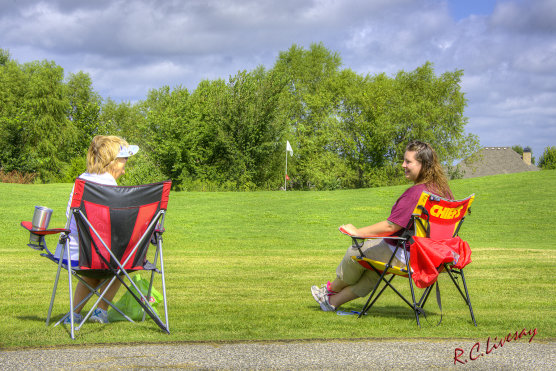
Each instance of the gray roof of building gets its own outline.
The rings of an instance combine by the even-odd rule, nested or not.
[[[528,171],[536,171],[540,169],[534,165],[527,165],[523,160],[521,156],[510,147],[484,147],[482,150],[466,159],[457,165],[458,171],[462,173],[463,178],[468,178],[492,175],[516,173]]]

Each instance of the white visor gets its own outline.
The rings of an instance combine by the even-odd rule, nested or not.
[[[131,156],[135,154],[139,151],[139,147],[136,145],[129,145],[128,147],[120,146],[120,151],[117,157],[120,158],[126,158]]]

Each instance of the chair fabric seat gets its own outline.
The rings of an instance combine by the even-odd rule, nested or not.
[[[106,278],[113,276],[113,272],[110,270],[102,270],[80,269],[78,261],[71,261],[73,271],[77,274],[87,277],[99,279]],[[147,260],[141,268],[142,269],[126,270],[126,272],[130,273],[140,271],[154,271],[158,273],[160,272],[156,265],[152,263]],[[57,264],[59,263],[59,258],[57,258],[53,255],[48,253],[42,253],[41,256],[46,258]],[[63,265],[66,270],[67,268],[67,260],[63,258]]]
[[[371,265],[380,273],[384,271],[386,267],[386,263],[384,262],[374,260],[364,257],[352,256],[352,259],[357,262],[362,266],[367,269],[372,270]],[[405,277],[408,277],[407,267],[392,266],[387,269],[387,274],[393,274]]]

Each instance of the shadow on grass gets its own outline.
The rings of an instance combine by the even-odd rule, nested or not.
[[[46,324],[46,319],[42,317],[36,316],[18,316],[17,318],[23,321],[29,321],[38,322]],[[50,322],[47,327],[52,328],[54,328],[54,325],[63,317],[61,316],[56,316],[51,318]],[[66,333],[70,336],[71,336],[71,329],[69,325],[61,324],[60,325],[55,327],[59,327],[63,328]]]
[[[47,319],[42,317],[36,316],[17,316],[18,320],[27,321],[39,322],[45,324]],[[98,332],[102,331],[102,326],[97,326],[93,323],[87,323],[84,325],[89,331]],[[50,322],[47,327],[50,328],[54,328],[54,326],[63,316],[61,315],[51,317]],[[66,333],[71,337],[71,328],[69,324],[60,323],[57,327],[63,328]],[[79,324],[74,325],[77,327]]]
[[[368,317],[376,317],[396,319],[404,320],[409,319],[415,320],[415,315],[411,308],[407,306],[395,305],[385,306],[371,307],[363,318]],[[440,314],[430,308],[425,308],[425,314],[420,314],[419,318],[424,320],[429,319],[436,320],[440,320]],[[363,306],[355,306],[344,306],[339,308],[338,311],[347,312],[353,311],[359,313]],[[359,316],[355,312],[353,316]],[[318,307],[316,309],[321,310]]]
[[[20,316],[16,317],[20,320],[25,321],[30,321],[41,322],[45,323],[46,321],[46,319],[42,317],[36,316]],[[54,323],[56,323],[55,321]],[[51,321],[52,323],[52,320]]]

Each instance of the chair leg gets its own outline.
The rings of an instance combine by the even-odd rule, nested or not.
[[[375,268],[373,264],[369,263],[370,268],[379,276],[379,278],[370,294],[369,298],[367,301],[358,317],[359,318],[367,312],[374,303],[379,298],[386,288],[388,286],[394,290],[403,300],[407,301],[395,288],[395,287],[391,285],[394,275],[387,281],[384,277],[387,273],[390,267],[397,251],[400,246],[399,242],[395,249],[392,253],[382,272]],[[375,300],[371,301],[378,288],[380,284],[384,280],[385,285],[378,294]],[[364,255],[359,247],[363,247],[357,243],[357,239],[351,237],[355,245],[359,250],[361,256],[365,256]],[[407,258],[407,252],[406,254],[406,260]]]
[[[419,307],[423,308],[428,299],[430,295],[431,290],[434,285],[431,285],[427,287],[423,293],[418,303]]]
[[[156,268],[156,266],[158,261],[159,251],[160,249],[159,244],[160,236],[156,237],[155,236],[157,243],[157,248],[155,251],[154,260],[153,262]],[[154,280],[155,272],[154,268],[151,272],[149,287],[147,295],[147,297],[150,297]],[[144,311],[143,310],[143,315],[141,321],[145,321],[146,316],[146,312]]]
[[[367,301],[363,307],[358,317],[359,318],[367,312],[374,303],[376,299],[369,305],[381,282],[384,280],[385,284],[387,281],[384,278],[386,274],[388,269],[388,265],[387,264],[385,268],[380,274],[379,272],[371,263],[370,266],[374,272],[378,274],[379,278],[375,285],[375,286],[371,292]],[[377,296],[377,298],[380,297],[386,286],[386,284]],[[390,282],[393,278],[393,276],[390,280]]]
[[[93,312],[97,307],[101,300],[103,300],[107,302],[107,303],[111,305],[112,303],[108,300],[104,298],[105,293],[107,292],[116,279],[117,278],[115,275],[114,278],[113,276],[108,284],[107,284],[102,293],[99,293],[98,290],[107,281],[105,280],[101,281],[99,285],[94,289],[92,289],[92,287],[85,283],[85,284],[90,291],[89,295],[88,293],[88,298],[94,294],[96,293],[98,297],[97,299],[83,320],[79,327],[80,328],[82,324],[86,322],[92,314]]]
[[[367,313],[367,312],[374,304],[379,298],[388,286],[392,287],[391,282],[393,280],[395,276],[393,274],[392,277],[387,281],[381,274],[381,280],[380,278],[375,286],[375,287],[371,292],[367,301],[360,313],[358,317],[359,318]],[[372,301],[371,303],[371,300],[376,292],[382,280],[384,280],[385,284],[384,285],[380,291]]]
[[[385,269],[380,276],[380,277],[375,286],[371,292],[370,296],[358,317],[359,318],[367,312],[383,293],[388,286],[415,312],[417,307],[416,308],[415,298],[412,303],[403,296],[391,283],[395,276],[396,275],[392,275],[389,280],[385,280],[384,276],[388,269]],[[377,295],[371,303],[371,301],[379,286],[383,280],[385,284]],[[378,275],[378,271],[371,264],[371,267]]]
[[[118,279],[121,283],[128,291],[134,298],[137,302],[149,315],[158,326],[163,330],[169,333],[168,329],[162,322],[158,315],[155,313],[153,308],[149,302],[145,297],[139,288],[132,279],[129,275],[127,271],[118,263],[119,268],[117,272],[112,268],[114,275],[111,281],[105,289],[100,297],[95,304],[95,307],[101,299],[103,299],[104,292],[106,292],[111,285],[114,280]],[[135,289],[135,291],[139,296],[135,294],[125,282],[123,278],[120,275],[120,273],[124,275]]]
[[[162,283],[163,298],[164,304],[164,311],[166,330],[169,334],[169,321],[167,307],[166,285],[165,284],[165,274],[163,257],[162,248],[162,237],[160,236],[158,240],[158,245],[160,252],[161,277]]]
[[[107,278],[102,281],[98,284],[96,288],[94,288],[88,284],[85,280],[82,279],[77,276],[84,285],[88,288],[90,292],[87,297],[82,301],[84,302],[88,300],[94,294],[98,295],[96,296],[101,296],[100,289],[108,280]],[[123,316],[126,320],[130,322],[135,322],[124,313],[113,303],[102,295],[102,300],[113,309]],[[81,305],[82,304],[78,304],[77,306]]]
[[[458,290],[463,299],[466,303],[470,311],[470,314],[473,322],[475,326],[477,326],[472,307],[470,298],[465,279],[463,271],[463,269],[460,269],[459,272],[454,270],[449,269],[446,266],[446,270],[452,281]],[[465,293],[462,291],[460,286],[453,275],[453,273],[459,274],[462,278],[462,285],[463,283]]]
[[[46,321],[46,325],[48,326],[50,321],[54,302],[56,294],[57,288],[58,283],[62,266],[63,260],[64,259],[60,259],[58,263],[58,267],[55,280],[52,294]],[[60,255],[60,256],[64,256],[63,255],[64,250]]]
[[[167,311],[167,306],[166,289],[165,282],[164,265],[162,249],[162,236],[158,235],[156,239],[157,243],[157,248],[155,252],[154,261],[155,267],[160,256],[161,278],[162,282],[163,300],[165,319],[166,330],[169,334],[169,321]],[[147,298],[151,295],[151,292],[154,280],[155,271],[154,270],[151,272],[151,276]],[[142,321],[145,321],[146,311],[143,311]]]
[[[418,323],[419,328],[421,328],[419,317],[419,315],[420,307],[417,305],[415,297],[415,292],[413,286],[411,270],[411,269],[408,263],[408,270],[410,289],[412,297],[413,305],[413,309],[416,319],[417,325]]]
[[[105,279],[102,281],[94,288],[90,285],[78,275],[76,273],[76,277],[90,292],[78,303],[74,307],[74,311],[79,307],[84,304],[94,295],[101,296],[100,290],[103,285],[109,280]],[[128,321],[134,323],[132,319],[120,310],[116,305],[102,296],[102,300],[108,304],[112,308],[118,312],[123,317]],[[68,311],[54,326],[56,326],[64,321],[70,314]],[[81,321],[83,322],[76,328],[76,332],[80,330],[85,321]],[[96,307],[96,303],[89,312],[91,313]],[[86,317],[88,319],[90,315]]]
[[[149,286],[146,297],[149,298],[150,298],[152,292],[152,288],[154,281],[155,270],[152,270],[151,273],[149,284]],[[143,311],[141,322],[144,322],[146,317],[146,313],[147,312]],[[155,260],[156,262],[156,258],[155,256]]]
[[[70,317],[71,337],[73,341],[75,338],[75,320],[74,313],[73,298],[72,275],[72,270],[70,252],[69,246],[67,246],[66,250],[67,256],[67,260],[68,282],[69,290],[70,312]],[[62,260],[62,254],[59,259]]]
[[[413,286],[412,273],[412,269],[410,263],[410,259],[408,251],[405,248],[401,251],[403,251],[407,268],[409,284],[412,297],[412,305],[410,305],[412,308],[414,312],[418,326],[421,328],[419,317],[419,313],[422,308],[423,307],[418,306],[416,301],[414,288]]]
[[[109,253],[110,257],[114,260],[118,267],[117,269],[113,267],[99,251],[99,247],[95,244],[93,244],[97,253],[106,266],[110,269],[114,276],[112,280],[105,289],[102,294],[93,307],[94,308],[103,297],[104,294],[111,285],[114,279],[118,279],[122,284],[134,298],[137,302],[149,315],[160,328],[169,333],[168,327],[163,324],[151,305],[124,268],[122,264],[109,248],[99,235],[97,231],[90,224],[80,211],[79,211],[91,230],[99,239],[103,248]],[[123,278],[119,275],[124,274],[136,291],[139,296],[135,294],[125,282]],[[123,263],[125,265],[131,256],[131,253]],[[150,227],[155,225],[156,221],[152,221]],[[138,248],[139,244],[137,244],[132,251],[134,251]],[[146,234],[145,233],[141,239],[145,238]],[[165,292],[165,286],[164,288],[164,294]]]
[[[463,271],[461,268],[460,272],[462,279],[462,280],[464,287],[465,292],[467,299],[466,301],[468,305],[470,312],[471,317],[473,322],[476,327],[477,325],[473,311],[469,294],[464,275]]]
[[[91,291],[84,299],[83,299],[78,303],[75,306],[72,311],[73,311],[85,303],[86,303],[93,294]],[[70,316],[71,311],[69,311],[63,315],[62,318],[53,326],[56,326],[63,322],[68,316]],[[79,327],[75,329],[78,330],[80,329],[80,325]]]

